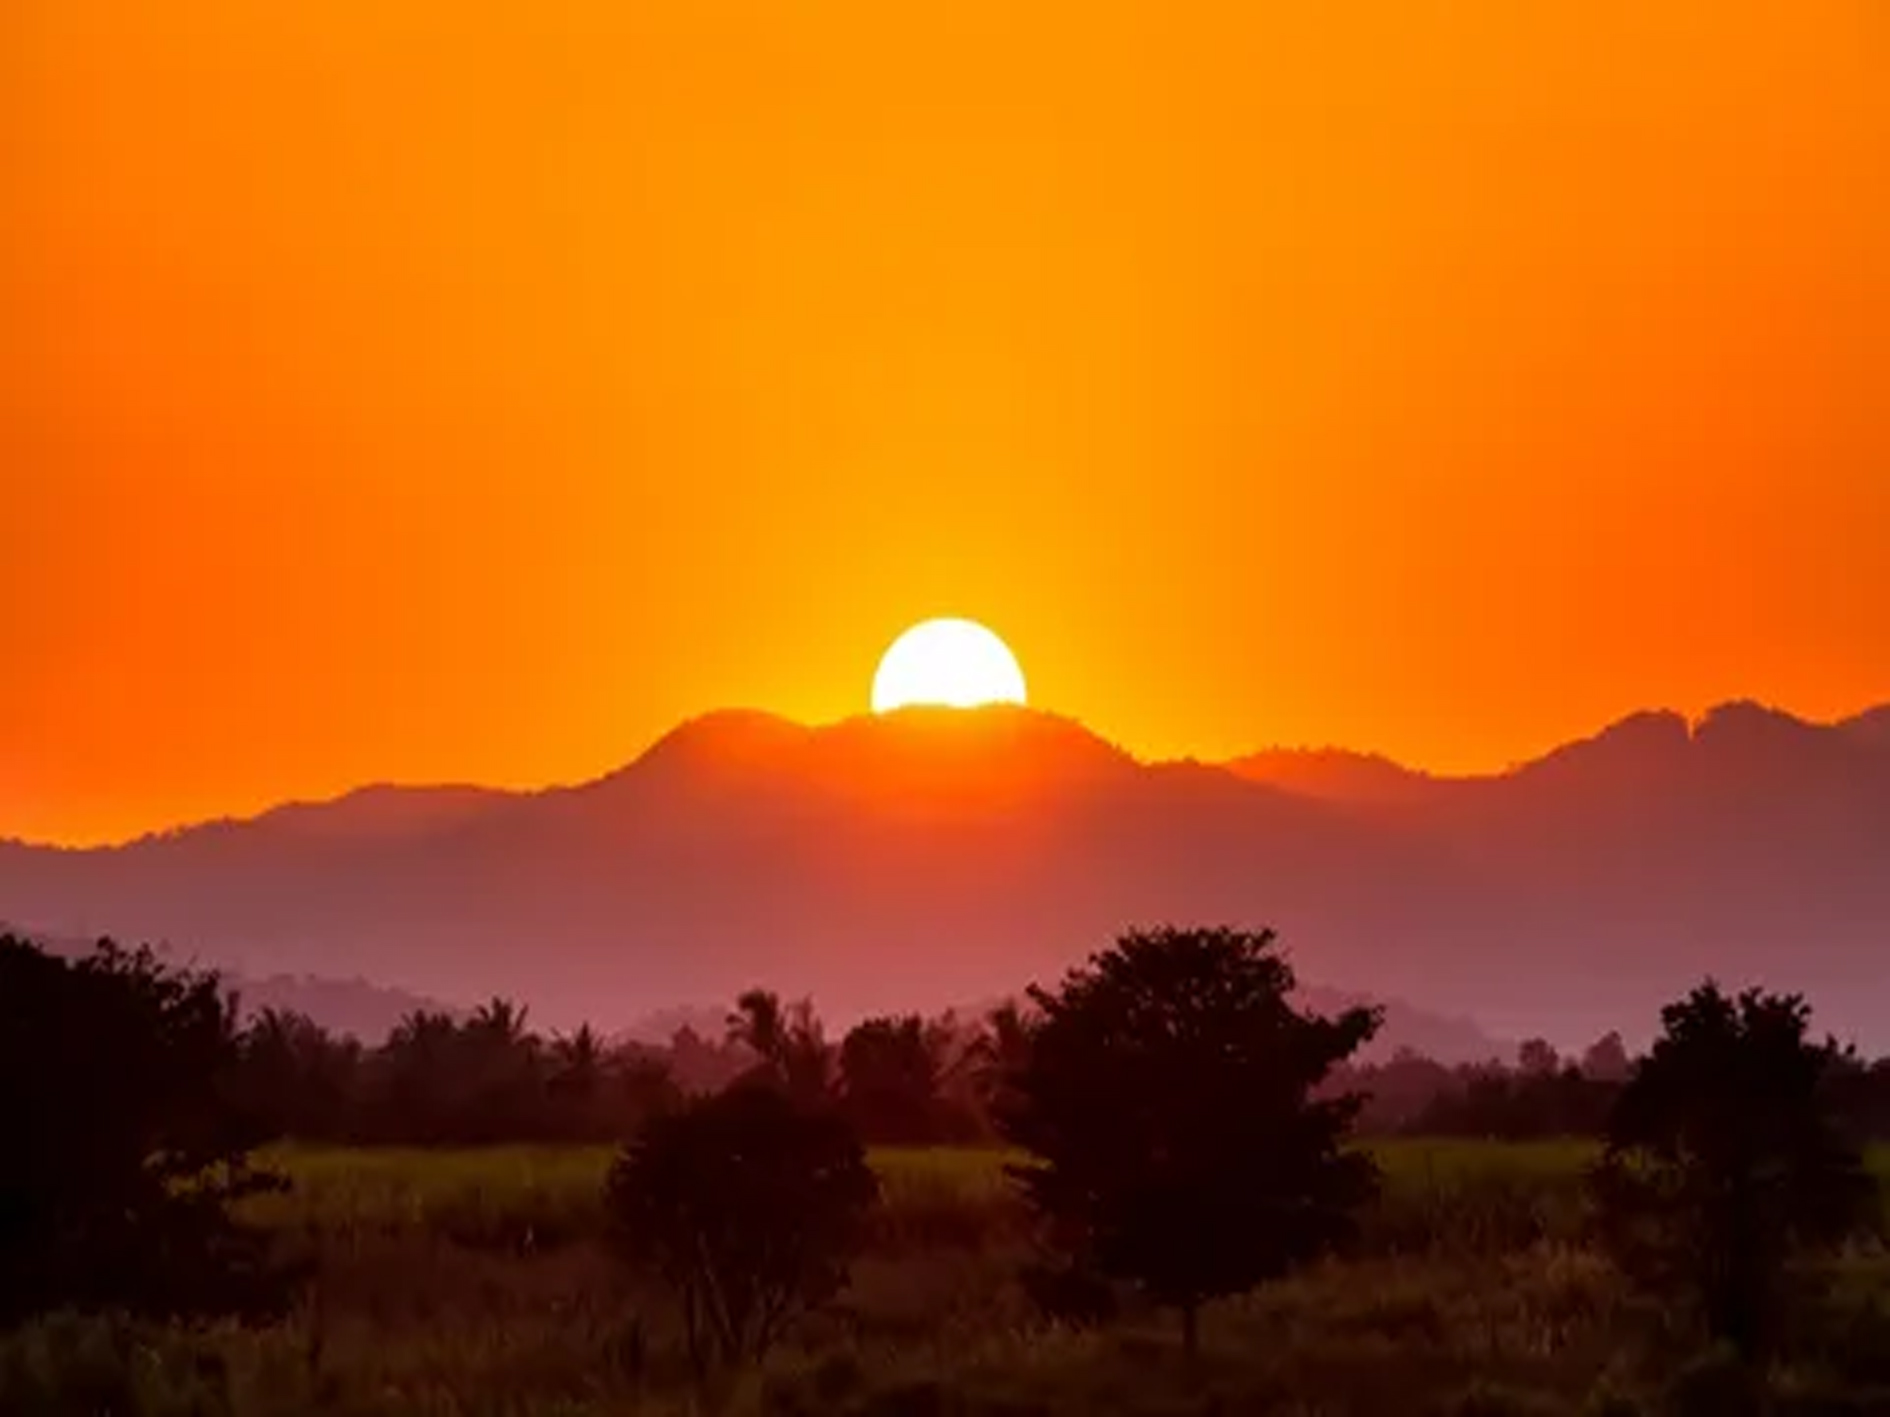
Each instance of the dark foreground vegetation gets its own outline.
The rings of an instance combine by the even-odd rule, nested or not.
[[[0,1222],[0,1413],[562,1412],[943,1413],[1890,1413],[1890,1289],[1881,1170],[1859,1147],[1883,1116],[1884,1073],[1814,1039],[1800,999],[1703,987],[1669,1008],[1645,1058],[1603,1046],[1572,1068],[1530,1047],[1515,1067],[1455,1071],[1400,1124],[1357,1135],[1385,1100],[1373,1082],[1430,1066],[1408,1057],[1376,1070],[1346,1063],[1377,1025],[1368,1009],[1326,1019],[1299,1013],[1272,937],[1211,930],[1133,933],[1049,990],[977,1024],[879,1019],[829,1047],[811,1010],[745,996],[724,1039],[695,1041],[717,1075],[680,1078],[681,1049],[611,1049],[593,1036],[540,1042],[503,1003],[466,1020],[415,1018],[372,1051],[276,1015],[243,1026],[214,981],[113,949],[73,963],[0,940]],[[1391,1136],[1425,1118],[1457,1139]]]

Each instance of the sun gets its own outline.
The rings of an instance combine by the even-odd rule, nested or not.
[[[959,618],[936,618],[912,626],[895,640],[881,659],[873,681],[871,703],[876,714],[919,704],[963,708],[995,703],[1024,704],[1027,686],[1017,659],[999,636],[976,621]]]

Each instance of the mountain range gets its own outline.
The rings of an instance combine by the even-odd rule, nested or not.
[[[626,767],[589,783],[534,792],[383,786],[97,850],[0,843],[0,916],[37,931],[158,941],[250,976],[349,976],[461,1003],[499,992],[523,999],[549,1027],[590,1019],[605,1026],[763,986],[814,996],[831,1019],[994,997],[1046,982],[1133,923],[1208,922],[1277,927],[1301,975],[1332,994],[1397,1001],[1409,1030],[1430,1030],[1439,1052],[1475,1053],[1483,1040],[1541,1035],[1570,1048],[1617,1028],[1632,1042],[1654,1031],[1659,1006],[1705,976],[1806,992],[1822,1028],[1890,1052],[1890,706],[1829,725],[1741,701],[1698,718],[1648,711],[1498,775],[1440,778],[1354,752],[1275,750],[1225,763],[1139,761],[1071,720],[1028,709],[914,710],[811,727],[750,710],[712,713],[679,726]]]

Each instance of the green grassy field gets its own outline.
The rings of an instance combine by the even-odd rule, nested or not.
[[[271,1223],[332,1236],[422,1230],[474,1245],[554,1248],[569,1238],[594,1234],[601,1224],[598,1197],[613,1152],[605,1148],[507,1147],[454,1152],[280,1149],[264,1159],[293,1180],[290,1193],[261,1202],[258,1209]],[[1528,1225],[1553,1233],[1577,1224],[1581,1173],[1593,1150],[1579,1143],[1513,1144],[1414,1141],[1376,1144],[1372,1149],[1385,1175],[1385,1198],[1369,1220],[1385,1246],[1407,1232],[1422,1235],[1426,1243],[1469,1243],[1490,1227]],[[889,1234],[934,1221],[944,1228],[954,1216],[978,1222],[968,1239],[981,1240],[1016,1207],[1002,1169],[1008,1157],[994,1150],[880,1149],[871,1157],[883,1188]]]
[[[877,1152],[885,1200],[850,1290],[761,1372],[714,1398],[726,1412],[927,1414],[1132,1413],[1432,1414],[1729,1412],[1708,1368],[1685,1377],[1698,1345],[1678,1321],[1633,1296],[1583,1243],[1582,1146],[1407,1142],[1374,1147],[1387,1181],[1354,1254],[1208,1313],[1200,1362],[1183,1363],[1164,1315],[1133,1311],[1108,1331],[1073,1332],[1045,1324],[1025,1299],[1015,1278],[1029,1235],[995,1152]],[[129,1331],[78,1321],[47,1323],[0,1348],[0,1411],[13,1412],[583,1414],[699,1411],[666,1300],[617,1268],[603,1249],[599,1188],[611,1154],[597,1149],[502,1148],[472,1152],[279,1150],[267,1158],[293,1178],[291,1192],[255,1201],[257,1215],[318,1266],[305,1303],[286,1321],[260,1330]],[[1830,1341],[1777,1380],[1794,1413],[1890,1413],[1890,1264],[1861,1252],[1844,1263]]]

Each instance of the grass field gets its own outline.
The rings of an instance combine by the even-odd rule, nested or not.
[[[1208,1313],[1200,1362],[1183,1363],[1164,1315],[1134,1311],[1105,1332],[1072,1332],[1043,1323],[1016,1283],[1029,1235],[995,1152],[877,1152],[885,1200],[850,1290],[761,1372],[713,1398],[733,1413],[1010,1414],[1046,1413],[1525,1414],[1737,1413],[1685,1326],[1633,1296],[1583,1243],[1582,1146],[1407,1142],[1374,1147],[1387,1179],[1355,1254]],[[318,1266],[307,1300],[287,1321],[261,1330],[156,1331],[69,1320],[42,1325],[0,1349],[0,1411],[222,1413],[654,1414],[699,1411],[666,1301],[614,1266],[603,1247],[599,1188],[611,1154],[597,1149],[502,1148],[472,1152],[280,1150],[269,1158],[294,1180],[290,1193],[256,1201],[257,1214]],[[1776,1382],[1790,1413],[1890,1413],[1890,1264],[1863,1252],[1846,1261],[1824,1338]]]
[[[281,1149],[264,1158],[294,1182],[288,1195],[263,1201],[259,1209],[272,1223],[331,1236],[420,1230],[481,1248],[550,1248],[600,1229],[600,1189],[613,1152],[606,1148],[507,1147],[453,1152]],[[1593,1150],[1580,1143],[1510,1144],[1414,1141],[1376,1144],[1372,1149],[1386,1177],[1384,1200],[1370,1218],[1371,1249],[1446,1244],[1480,1247],[1572,1234],[1579,1223],[1581,1173]],[[1008,1157],[994,1150],[880,1149],[871,1157],[883,1189],[887,1238],[932,1225],[946,1231],[954,1218],[977,1222],[964,1239],[982,1243],[1016,1206],[1002,1170]]]

